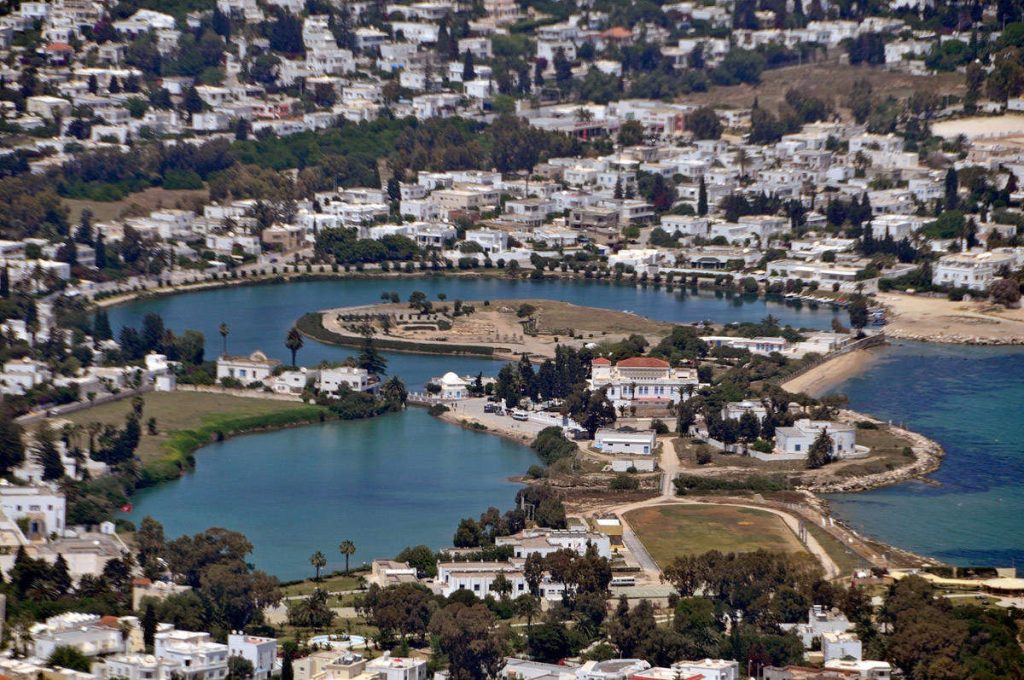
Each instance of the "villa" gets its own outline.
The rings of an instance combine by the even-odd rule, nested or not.
[[[815,441],[823,431],[828,435],[832,443],[830,452],[832,457],[836,459],[866,455],[867,449],[856,445],[855,427],[849,424],[830,421],[813,421],[807,418],[798,420],[790,427],[780,427],[776,429],[776,447],[772,454],[761,454],[765,459],[778,460],[805,459]],[[752,456],[759,452],[750,451]]]
[[[265,354],[258,350],[247,356],[238,356],[224,355],[217,358],[217,380],[220,381],[226,378],[235,379],[246,385],[254,383],[264,383],[270,379],[275,369],[280,365],[280,361],[268,358]]]
[[[539,527],[532,527],[510,536],[500,536],[495,538],[495,546],[513,546],[513,556],[518,559],[524,559],[533,553],[544,557],[565,548],[583,556],[589,547],[593,546],[601,557],[611,558],[611,543],[607,535],[580,529],[554,529]]]
[[[673,368],[667,361],[650,357],[635,357],[623,360],[613,365],[611,361],[602,357],[592,361],[590,387],[594,390],[606,389],[608,398],[617,409],[643,405],[669,407],[686,398],[699,384],[695,369]]]
[[[509,562],[440,562],[438,566],[437,582],[441,585],[441,594],[447,597],[459,590],[468,590],[478,597],[482,599],[490,593],[495,581],[499,575],[503,575],[513,586],[510,594],[513,598],[528,592],[523,569]]]

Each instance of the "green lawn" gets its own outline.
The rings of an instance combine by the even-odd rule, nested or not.
[[[804,523],[808,531],[829,555],[836,564],[842,575],[848,575],[858,569],[870,568],[870,563],[823,528],[809,521]]]
[[[778,516],[760,510],[722,505],[670,505],[633,510],[625,515],[625,519],[658,564],[663,567],[669,564],[676,555],[700,554],[713,550],[724,552],[750,552],[760,549],[788,552],[800,552],[804,550],[796,537]]]
[[[181,392],[151,392],[144,396],[145,405],[142,418],[143,430],[137,453],[143,464],[157,460],[167,453],[163,446],[174,433],[237,419],[288,413],[318,408],[299,403],[207,393]],[[71,414],[68,419],[78,424],[87,424],[93,422],[123,426],[126,415],[132,410],[131,399],[122,399]],[[157,435],[148,434],[146,424],[151,416],[157,419]]]
[[[356,590],[359,586],[359,574],[346,575],[342,574],[324,575],[320,582],[309,579],[296,583],[283,586],[282,593],[286,596],[306,595],[314,591],[317,587],[332,592],[350,590]]]

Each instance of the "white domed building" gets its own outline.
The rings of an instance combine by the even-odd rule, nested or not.
[[[468,397],[468,382],[453,372],[447,372],[438,382],[441,388],[441,392],[438,396],[444,400],[460,400]]]

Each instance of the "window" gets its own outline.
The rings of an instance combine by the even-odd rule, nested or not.
[[[795,444],[794,449],[797,452],[801,451],[801,445],[799,444]]]

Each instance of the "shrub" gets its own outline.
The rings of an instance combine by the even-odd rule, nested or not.
[[[610,489],[615,490],[635,490],[639,488],[639,480],[636,478],[627,474],[619,474],[614,478],[612,479],[609,485]]]

